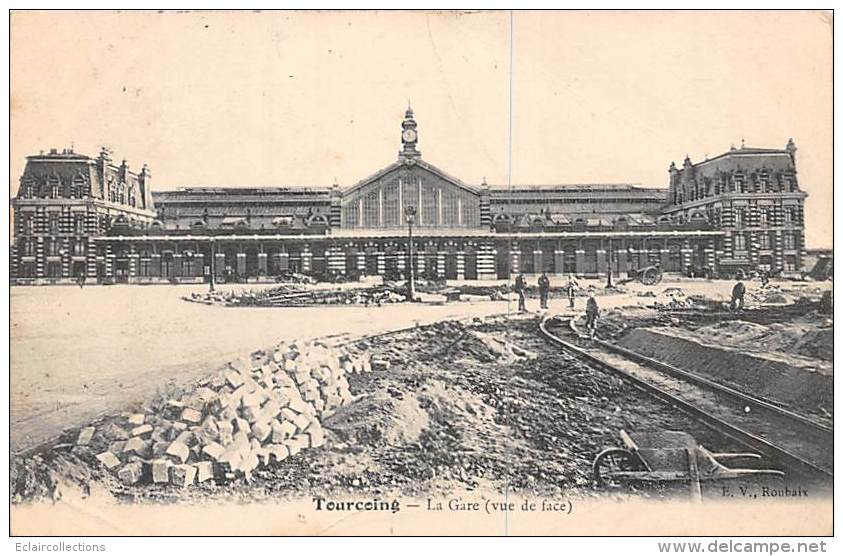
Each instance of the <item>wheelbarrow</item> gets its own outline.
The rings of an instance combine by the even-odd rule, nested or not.
[[[596,484],[601,487],[619,486],[625,482],[639,481],[646,482],[688,482],[692,499],[701,499],[700,482],[727,480],[752,476],[784,477],[784,472],[772,469],[732,468],[725,466],[730,461],[761,460],[761,455],[753,453],[714,453],[699,444],[690,434],[679,431],[663,431],[630,435],[621,429],[620,436],[624,446],[604,449],[596,457],[593,463],[593,476]]]

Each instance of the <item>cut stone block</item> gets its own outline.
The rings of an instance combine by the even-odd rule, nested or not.
[[[140,462],[133,462],[127,464],[118,471],[118,477],[125,485],[132,485],[139,482],[143,475],[143,464]]]
[[[183,443],[179,442],[174,442],[167,448],[166,454],[173,456],[179,459],[182,463],[186,462],[189,457],[190,451],[188,446]]]
[[[183,411],[181,416],[181,420],[190,423],[200,423],[202,420],[202,416],[201,412],[189,407],[185,407]]]
[[[252,427],[251,431],[254,438],[261,442],[265,441],[268,438],[272,431],[271,425],[267,422],[262,422],[260,421],[255,423]]]
[[[325,442],[324,432],[321,426],[312,426],[308,428],[307,433],[309,437],[309,443],[310,447],[315,448],[323,446]]]
[[[96,456],[97,459],[106,469],[111,470],[119,466],[121,463],[120,459],[116,456],[110,451],[106,451]]]
[[[143,435],[149,433],[153,431],[153,426],[149,424],[145,424],[139,426],[132,429],[131,434],[134,437]]]
[[[285,421],[281,422],[276,419],[272,424],[272,443],[279,444],[294,435],[296,431],[296,425],[289,421]]]
[[[290,400],[288,408],[297,413],[306,413],[311,410],[307,403],[300,397]]]
[[[152,481],[155,483],[169,483],[169,470],[173,463],[168,460],[156,460],[151,463],[152,475]]]
[[[88,445],[91,441],[96,431],[95,427],[86,427],[81,429],[77,438],[76,444],[83,446]]]
[[[201,483],[210,479],[213,478],[213,464],[210,462],[200,462],[196,464],[196,476],[197,482]]]
[[[145,441],[139,437],[134,437],[127,440],[123,448],[123,453],[133,453],[142,456],[146,455],[149,448],[151,448],[151,442]]]
[[[260,406],[248,406],[241,409],[242,419],[244,419],[247,423],[251,424],[257,422],[262,414]]]
[[[145,414],[132,414],[127,417],[128,422],[133,425],[142,425],[145,420]]]
[[[240,373],[235,370],[229,370],[224,375],[227,382],[233,388],[237,389],[243,385],[243,379]]]
[[[175,442],[181,443],[189,447],[197,442],[193,431],[185,430],[180,432],[174,441]]]
[[[183,464],[179,465],[173,465],[170,469],[170,481],[173,485],[184,488],[193,484],[196,476],[196,467],[192,465]]]
[[[287,458],[290,454],[289,449],[286,445],[279,443],[275,443],[268,446],[267,449],[268,452],[275,461],[280,463]]]
[[[212,459],[215,461],[219,461],[220,458],[225,451],[225,448],[221,445],[215,442],[210,442],[204,446],[202,451]]]

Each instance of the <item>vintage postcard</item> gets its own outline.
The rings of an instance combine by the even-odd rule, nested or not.
[[[825,536],[833,534],[833,14],[811,11],[19,11],[10,13],[9,283],[10,287],[10,534],[16,536],[332,535]]]

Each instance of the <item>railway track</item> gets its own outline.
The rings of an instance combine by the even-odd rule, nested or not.
[[[540,332],[546,339],[591,364],[621,377],[648,394],[685,413],[707,427],[752,450],[762,454],[784,470],[814,480],[829,481],[833,476],[833,430],[825,425],[761,399],[667,364],[660,362],[600,340],[589,341],[589,346],[585,347],[575,344],[579,336],[571,319],[564,320],[549,316],[539,324]]]

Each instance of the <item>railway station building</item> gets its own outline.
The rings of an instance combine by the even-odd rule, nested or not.
[[[29,156],[16,197],[12,199],[14,226],[9,269],[14,284],[73,283],[83,276],[87,282],[118,283],[203,282],[213,273],[219,281],[274,281],[277,276],[292,272],[325,278],[379,275],[394,279],[405,275],[411,263],[420,277],[455,279],[508,279],[516,273],[599,276],[611,271],[617,276],[657,263],[664,271],[700,275],[729,275],[741,270],[767,269],[798,273],[804,256],[804,193],[798,185],[794,142],[789,140],[785,149],[733,148],[721,155],[695,164],[686,157],[681,168],[671,163],[667,189],[624,184],[527,185],[504,186],[464,182],[421,158],[418,127],[412,110],[408,108],[400,128],[401,149],[395,161],[351,186],[234,188],[194,187],[154,192],[148,166],[132,172],[125,160],[117,166],[105,149],[96,159],[65,150]],[[408,222],[413,222],[413,261],[409,257]]]

